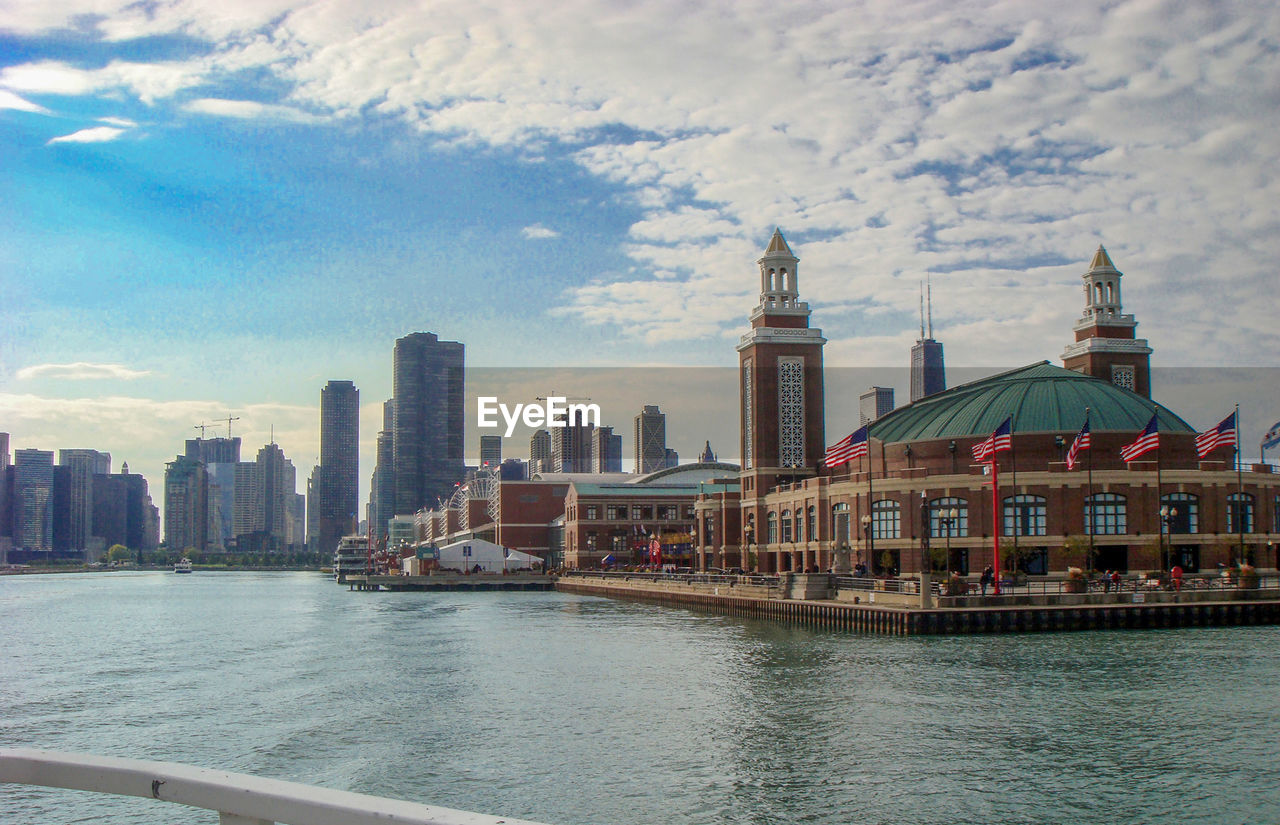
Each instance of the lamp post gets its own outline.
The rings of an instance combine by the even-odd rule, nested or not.
[[[958,518],[959,513],[957,509],[953,507],[943,513],[939,520],[941,525],[945,529],[947,565],[950,566],[951,560],[951,545],[952,529]]]
[[[873,517],[869,514],[864,514],[860,519],[865,538],[865,542],[868,549],[868,560],[874,568],[875,563],[874,548],[873,525]]]
[[[1163,570],[1170,570],[1171,539],[1173,523],[1178,515],[1178,511],[1176,507],[1165,505],[1160,508],[1159,514],[1163,526],[1162,534]]]

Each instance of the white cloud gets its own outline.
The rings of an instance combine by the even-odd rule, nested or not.
[[[151,375],[150,371],[133,369],[117,364],[104,364],[84,362],[61,364],[42,364],[21,368],[16,373],[17,378],[23,380],[46,378],[61,380],[94,380],[99,379],[132,380]]]
[[[253,101],[209,98],[201,98],[184,104],[183,109],[194,113],[241,119],[269,119],[299,122],[319,122],[321,119],[311,114],[291,107],[267,104]]]
[[[560,233],[552,229],[545,227],[540,224],[535,224],[525,227],[521,230],[521,234],[527,239],[552,239],[560,237]]]
[[[123,118],[111,117],[100,117],[97,121],[113,126],[124,128],[135,128],[138,124],[131,120]]]
[[[6,109],[43,114],[50,114],[49,110],[44,107],[26,100],[15,94],[4,89],[0,89],[0,110]]]
[[[126,131],[120,128],[105,126],[100,127],[93,127],[77,131],[73,133],[53,138],[48,141],[49,144],[62,143],[95,143],[113,141]]]

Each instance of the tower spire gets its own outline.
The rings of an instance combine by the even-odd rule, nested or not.
[[[927,287],[927,307],[928,329],[928,338],[933,340],[932,327],[931,292],[931,273],[927,275],[926,283]]]
[[[920,339],[921,341],[925,340],[925,318],[924,295],[924,284],[923,280],[920,284],[919,296],[920,312]]]

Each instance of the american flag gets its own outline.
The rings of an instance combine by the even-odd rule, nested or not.
[[[1010,450],[1012,446],[1011,432],[1012,420],[1010,416],[985,440],[972,448],[972,455],[976,461],[986,461],[992,459],[997,452]]]
[[[1122,459],[1126,462],[1132,461],[1152,450],[1157,449],[1159,445],[1159,437],[1157,415],[1154,414],[1142,432],[1135,441],[1121,448],[1120,453]]]
[[[1236,412],[1233,413],[1221,421],[1217,426],[1197,435],[1195,439],[1196,450],[1199,458],[1203,458],[1219,446],[1230,446],[1236,444]]]
[[[868,456],[868,426],[863,426],[827,449],[824,458],[825,467],[831,468],[858,458]]]
[[[1078,434],[1073,441],[1068,451],[1066,458],[1067,469],[1072,471],[1077,463],[1078,455],[1081,451],[1090,449],[1091,445],[1089,423],[1089,418],[1086,414],[1086,418],[1082,427]]]

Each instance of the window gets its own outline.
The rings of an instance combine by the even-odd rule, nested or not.
[[[1254,497],[1250,494],[1235,493],[1228,496],[1227,519],[1227,533],[1254,533]]]
[[[606,519],[612,521],[619,521],[626,520],[627,514],[627,509],[626,505],[610,504],[606,506]]]
[[[778,534],[777,513],[770,511],[767,517],[767,544],[776,544],[778,539]]]
[[[672,504],[657,505],[657,519],[667,521],[673,521],[678,519],[678,505]]]
[[[623,554],[627,553],[627,534],[625,530],[615,531],[610,534],[610,548],[617,558],[626,558]]]
[[[1134,367],[1123,365],[1112,365],[1112,382],[1115,386],[1135,392],[1135,372]]]
[[[818,540],[817,530],[816,511],[816,506],[810,505],[807,510],[807,519],[806,534],[808,541],[812,542]]]
[[[1122,535],[1127,533],[1127,502],[1125,496],[1109,493],[1098,493],[1086,500],[1084,511],[1084,527],[1086,534],[1099,535]]]
[[[649,520],[653,520],[653,509],[652,505],[632,505],[631,510],[631,518],[636,521]]]
[[[781,537],[781,541],[785,543],[791,542],[793,538],[791,512],[790,510],[783,510],[781,518],[782,532]]]
[[[900,537],[901,508],[898,502],[890,500],[875,501],[872,508],[873,526],[873,539],[895,539]]]
[[[594,520],[598,519],[598,505],[592,504],[588,504],[585,508],[585,518],[588,520]]]
[[[1174,534],[1191,534],[1199,532],[1198,521],[1198,497],[1192,494],[1184,493],[1174,493],[1161,496],[1161,506],[1169,508],[1169,521],[1164,526],[1165,531]]]
[[[1016,535],[1023,536],[1046,536],[1047,518],[1046,498],[1034,495],[1018,495],[1004,498],[1003,503],[1003,535],[1008,536]]]
[[[929,501],[930,538],[947,538],[966,537],[968,533],[968,506],[966,500],[953,497],[945,497]],[[953,508],[957,512],[954,518],[948,515]]]
[[[685,519],[690,520],[695,518],[695,505],[691,504],[685,505]]]
[[[832,506],[833,541],[839,546],[850,543],[850,507],[848,503],[839,503]]]
[[[597,550],[597,535],[593,532],[587,532],[585,535],[585,544],[586,552],[593,553]]]

